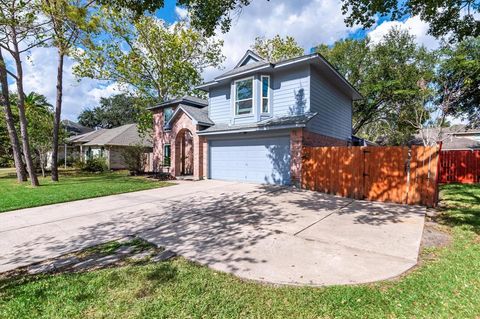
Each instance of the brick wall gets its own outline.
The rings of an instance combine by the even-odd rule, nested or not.
[[[290,141],[291,163],[290,168],[291,182],[295,187],[300,187],[301,177],[302,149],[303,146],[311,146],[315,147],[326,146],[347,146],[349,141],[342,140],[327,136],[315,133],[302,128],[290,130]]]
[[[163,130],[164,122],[163,110],[161,109],[154,112],[154,164],[157,168],[163,161],[163,147],[166,143],[171,145],[171,164],[170,171],[172,175],[177,176],[181,173],[180,164],[181,153],[179,148],[179,144],[181,136],[187,129],[193,134],[193,171],[195,179],[203,179],[206,175],[206,138],[200,137],[196,134],[197,128],[186,114],[182,113],[174,120],[170,131],[166,132]]]

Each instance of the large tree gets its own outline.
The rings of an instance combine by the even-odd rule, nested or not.
[[[436,95],[435,104],[448,115],[460,117],[467,121],[471,126],[480,127],[480,37],[470,37],[456,44],[444,44],[439,51],[440,57],[439,65],[437,70],[436,83],[437,90]]]
[[[51,32],[51,45],[57,49],[58,58],[57,71],[56,96],[55,111],[53,130],[52,158],[51,175],[52,181],[58,181],[58,156],[59,134],[61,127],[61,115],[63,95],[63,72],[65,56],[69,55],[71,50],[84,41],[88,40],[88,35],[96,30],[97,22],[97,18],[95,14],[91,14],[92,10],[89,10],[94,3],[93,1],[71,0],[41,0],[41,7],[43,12],[48,19]]]
[[[111,81],[115,81],[128,91],[133,91],[137,96],[157,101],[162,101],[172,97],[180,96],[192,92],[195,86],[201,82],[201,72],[207,67],[216,67],[224,60],[221,51],[222,42],[204,37],[202,34],[180,22],[170,26],[152,16],[142,16],[132,24],[130,19],[121,13],[110,11],[105,15],[102,26],[104,31],[98,41],[93,42],[76,56],[78,63],[74,70],[79,76]]]
[[[418,16],[423,20],[429,23],[429,33],[436,37],[450,36],[456,40],[461,40],[467,36],[480,36],[480,2],[477,0],[444,0],[440,1],[420,0],[385,1],[369,0],[342,0],[343,4],[343,13],[347,15],[346,21],[347,25],[351,26],[359,24],[366,28],[370,28],[376,23],[378,18],[382,18],[386,17],[392,20],[398,20],[410,16]]]
[[[21,148],[14,119],[10,101],[8,80],[7,73],[7,66],[2,54],[2,49],[0,46],[0,79],[1,91],[0,100],[4,115],[5,130],[8,132],[8,144],[6,140],[2,140],[2,143],[5,162],[8,160],[8,156],[11,148],[18,182],[22,182],[27,180],[27,176],[21,154]]]
[[[382,139],[385,144],[404,144],[417,129],[410,123],[417,109],[423,109],[426,101],[431,93],[428,84],[422,86],[422,83],[432,83],[435,57],[424,48],[417,46],[414,37],[405,32],[394,28],[377,44],[371,43],[369,39],[357,40],[350,39],[337,42],[332,46],[320,45],[316,50],[322,54],[360,91],[365,99],[354,102],[353,111],[353,133],[372,140]]]
[[[11,54],[13,61],[13,70],[7,70],[8,74],[15,80],[17,92],[19,97],[17,105],[18,109],[20,126],[21,140],[25,162],[32,186],[37,186],[39,185],[32,159],[28,131],[28,123],[25,112],[24,76],[23,72],[22,59],[26,53],[34,47],[44,44],[48,39],[45,32],[45,28],[46,22],[37,14],[38,9],[36,1],[32,0],[11,0],[9,1],[0,1],[0,48]]]
[[[147,103],[155,103],[174,97],[195,93],[195,86],[201,83],[201,72],[208,67],[217,67],[224,59],[221,53],[222,41],[205,37],[202,33],[181,22],[169,25],[153,16],[143,16],[132,22],[131,18],[123,12],[104,9],[105,13],[102,22],[103,33],[98,41],[94,41],[76,56],[78,63],[74,71],[78,76],[117,82],[125,91],[130,92]],[[151,125],[151,112],[145,112],[140,123],[141,131],[146,131]]]
[[[145,103],[140,99],[127,94],[119,94],[106,98],[100,98],[100,105],[93,108],[88,108],[84,110],[79,114],[78,119],[79,124],[93,128],[97,127],[102,128],[112,128],[132,123],[136,123],[139,119],[140,116],[146,107]]]
[[[261,56],[271,62],[276,62],[300,56],[304,54],[304,49],[298,45],[294,38],[290,36],[286,36],[285,38],[280,37],[280,35],[276,35],[275,37],[271,38],[257,37],[254,44],[252,45],[252,49]]]

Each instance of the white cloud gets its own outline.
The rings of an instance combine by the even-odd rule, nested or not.
[[[188,11],[187,9],[176,6],[175,8],[175,12],[179,19],[183,20],[188,18]]]
[[[100,98],[109,96],[118,92],[116,85],[90,79],[82,79],[80,82],[73,74],[74,61],[67,57],[64,64],[63,83],[63,91],[62,118],[66,118],[72,120],[76,120],[77,116],[84,108],[97,106]],[[52,48],[37,48],[32,50],[28,59],[23,63],[24,69],[24,82],[25,92],[33,91],[45,95],[50,103],[54,105],[56,97],[56,91],[57,57],[56,50]]]
[[[370,32],[368,34],[373,43],[377,43],[393,28],[398,28],[409,31],[409,33],[415,36],[417,43],[424,45],[427,49],[434,49],[438,48],[440,42],[432,36],[427,34],[429,27],[428,23],[421,20],[418,16],[414,16],[409,18],[402,22],[400,21],[387,21],[382,23]]]
[[[282,36],[293,36],[299,44],[304,48],[306,53],[310,53],[310,48],[321,43],[331,44],[335,41],[345,37],[357,28],[347,27],[344,22],[344,17],[341,12],[341,2],[336,0],[285,0],[267,1],[257,0],[244,8],[237,18],[233,19],[231,30],[226,34],[219,34],[219,38],[224,40],[223,54],[227,57],[223,66],[227,69],[233,67],[254,42],[255,37],[260,36],[270,38],[278,34]],[[209,80],[223,71],[212,69],[208,69],[203,73],[205,80]]]

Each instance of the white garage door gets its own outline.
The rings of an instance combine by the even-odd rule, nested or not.
[[[257,138],[222,140],[214,140],[209,142],[210,150],[210,178],[214,179],[243,181],[272,184],[290,184],[290,141],[289,136],[283,136],[281,137]]]

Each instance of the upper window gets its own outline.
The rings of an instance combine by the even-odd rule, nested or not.
[[[261,76],[262,88],[262,97],[261,102],[262,100],[262,113],[268,113],[270,112],[269,107],[269,95],[270,81],[270,77],[268,76]]]
[[[251,114],[253,111],[253,78],[244,79],[235,81],[235,115],[242,115]]]
[[[164,124],[166,124],[171,118],[173,114],[173,108],[171,107],[166,107],[168,108],[164,108]]]

